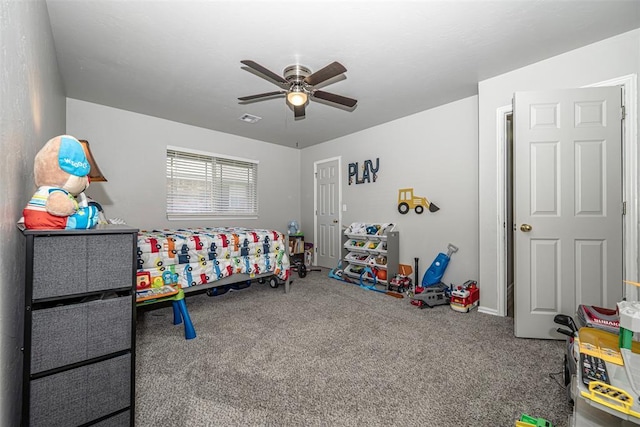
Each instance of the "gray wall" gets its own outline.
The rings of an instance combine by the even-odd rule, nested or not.
[[[400,238],[400,263],[414,265],[414,257],[419,258],[420,268],[419,280],[439,252],[445,252],[450,242],[459,247],[459,252],[454,254],[443,279],[447,283],[462,284],[465,280],[478,278],[478,190],[477,185],[478,163],[478,122],[477,97],[473,96],[303,150],[301,159],[302,205],[301,224],[306,240],[313,241],[314,231],[314,162],[334,157],[341,157],[342,181],[342,204],[346,205],[347,211],[341,213],[342,226],[347,226],[353,222],[390,222],[396,224]],[[416,195],[424,196],[441,208],[438,212],[418,215],[411,211],[403,216],[397,210],[398,188],[413,187]],[[348,184],[348,163],[357,162],[361,166],[365,160],[374,160],[379,157],[378,180],[374,183]]]
[[[300,207],[300,185],[299,181],[300,153],[298,149],[289,148],[113,108],[74,99],[67,99],[67,132],[75,137],[88,140],[93,154],[108,182],[94,182],[86,193],[101,204],[108,218],[122,218],[129,225],[142,229],[199,226],[242,226],[260,228],[271,228],[285,232],[288,219],[299,217]],[[185,221],[169,221],[166,217],[166,179],[165,162],[167,145],[193,149],[217,154],[235,156],[259,161],[258,191],[259,195],[259,219],[239,219]]]
[[[19,425],[20,411],[22,353],[20,349],[22,343],[24,295],[24,239],[16,227],[16,222],[35,189],[32,176],[34,156],[46,141],[54,136],[65,133],[65,102],[63,86],[58,70],[45,1],[23,1],[1,0],[0,5],[0,144],[0,184],[2,188],[0,200],[0,227],[1,231],[0,248],[0,287],[2,291],[0,310],[0,425],[11,426]]]
[[[496,112],[498,108],[510,104],[514,92],[519,91],[570,88],[576,88],[640,72],[640,30],[635,30],[534,64],[484,81],[479,83],[479,183],[480,194],[479,229],[479,239],[482,250],[479,255],[481,298],[482,306],[489,311],[497,311],[497,276],[498,270],[497,241],[498,231],[497,214],[497,162],[498,158],[497,145]],[[637,200],[632,200],[632,206],[637,207]]]

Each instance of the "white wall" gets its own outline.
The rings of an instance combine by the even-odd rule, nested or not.
[[[57,135],[64,134],[65,126],[65,101],[62,82],[58,70],[45,1],[23,1],[1,0],[0,5],[0,120],[0,182],[2,195],[0,205],[0,272],[0,287],[2,291],[0,310],[0,425],[15,426],[20,424],[22,368],[22,345],[24,302],[24,281],[25,249],[24,238],[17,228],[16,223],[23,209],[35,190],[32,173],[34,156],[47,140]]]
[[[302,194],[302,209],[301,226],[307,240],[312,241],[314,234],[314,183],[313,174],[315,161],[341,156],[343,204],[347,204],[347,211],[342,213],[342,225],[347,226],[353,222],[391,222],[396,224],[400,234],[400,263],[414,265],[415,256],[420,260],[419,280],[439,252],[445,252],[450,242],[459,247],[459,252],[454,254],[443,279],[447,283],[460,284],[469,279],[478,279],[478,192],[477,185],[478,151],[477,97],[473,96],[328,142],[302,150],[301,168]],[[398,188],[413,187],[417,195],[424,196],[441,208],[438,212],[419,215],[412,211],[402,216],[397,209]],[[377,182],[348,185],[348,163],[374,160],[379,157],[380,166]]]
[[[513,93],[517,91],[570,88],[580,87],[639,72],[640,68],[640,30],[635,30],[534,64],[484,81],[479,83],[479,185],[480,192],[479,217],[479,241],[482,248],[479,259],[480,271],[481,305],[488,311],[499,311],[498,305],[497,284],[498,262],[497,251],[498,237],[497,163],[498,158],[497,147],[496,111],[499,107],[510,105]]]
[[[121,218],[129,225],[142,229],[199,226],[242,226],[260,228],[272,228],[285,232],[288,219],[300,216],[300,185],[299,181],[300,161],[299,150],[214,131],[73,99],[67,99],[67,132],[75,137],[88,140],[93,154],[108,182],[94,182],[86,193],[101,204],[108,218]],[[259,219],[251,220],[169,221],[166,217],[166,182],[165,165],[167,145],[189,148],[218,154],[235,156],[259,161],[258,173]]]

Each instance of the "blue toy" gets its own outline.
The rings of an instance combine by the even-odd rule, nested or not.
[[[403,298],[403,294],[387,290],[378,289],[376,288],[377,282],[377,276],[373,270],[368,266],[364,267],[360,273],[359,279],[359,283],[357,283],[346,276],[342,267],[342,260],[339,260],[337,267],[333,269],[329,272],[329,278],[331,278],[349,283],[357,284],[361,287],[365,289],[381,293],[398,298]],[[369,285],[365,283],[365,279],[373,280],[373,284]]]
[[[379,289],[376,288],[377,282],[377,274],[367,265],[361,272],[359,278],[359,286],[365,289],[381,293],[398,298],[403,298],[403,295],[400,293]],[[366,278],[369,280],[373,279],[373,283],[370,285],[365,284],[364,278]]]
[[[447,254],[439,253],[423,276],[422,287],[427,287],[439,284],[442,278],[450,260],[452,254],[458,251],[457,247],[450,243],[449,242]]]
[[[298,222],[294,220],[291,220],[288,224],[288,233],[291,235],[295,235],[299,233],[300,228]]]

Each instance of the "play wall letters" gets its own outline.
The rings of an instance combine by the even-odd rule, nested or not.
[[[365,183],[376,182],[377,178],[377,173],[379,169],[379,158],[375,158],[375,169],[372,160],[365,160],[362,169],[362,177],[359,173],[360,170],[358,162],[353,163],[349,163],[348,168],[348,174],[349,178],[348,181],[350,186],[354,181],[355,176],[355,183],[360,184]]]

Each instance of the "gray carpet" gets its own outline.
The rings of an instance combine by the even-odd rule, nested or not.
[[[513,319],[472,312],[459,314],[445,305],[426,310],[410,305],[408,298],[398,299],[328,278],[325,271],[311,273],[304,279],[295,278],[289,293],[256,283],[246,289],[215,297],[200,294],[188,297],[187,303],[197,334],[197,339],[185,340],[182,326],[172,326],[172,311],[170,307],[139,313],[137,326],[136,401],[136,426],[465,426],[510,427],[522,413],[547,419],[557,427],[566,427],[570,410],[560,373],[565,342],[516,339],[513,335]]]

